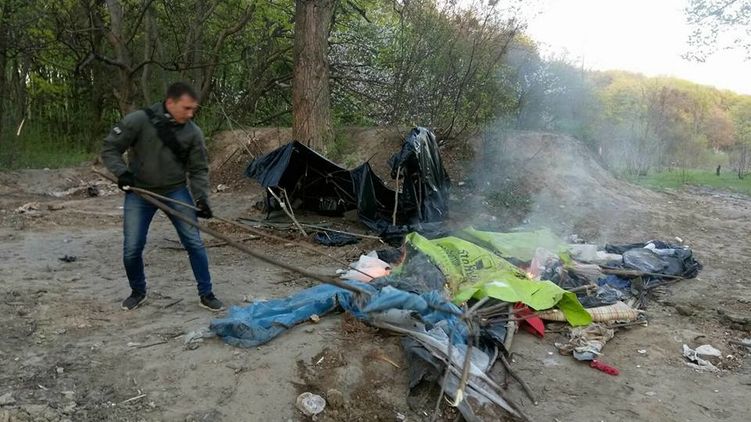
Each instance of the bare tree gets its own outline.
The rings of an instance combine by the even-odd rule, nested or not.
[[[698,61],[704,61],[708,56],[721,49],[717,47],[734,48],[744,50],[747,56],[751,56],[751,0],[691,0],[689,5],[686,9],[686,18],[692,30],[688,40],[693,49],[684,55],[688,58]]]

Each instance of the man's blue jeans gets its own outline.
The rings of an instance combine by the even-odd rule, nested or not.
[[[124,237],[123,260],[127,276],[132,290],[137,293],[146,294],[146,280],[142,254],[147,238],[148,229],[155,213],[158,209],[134,193],[128,191],[125,196],[124,207]],[[187,250],[190,262],[197,284],[199,295],[203,296],[212,292],[212,287],[208,264],[208,257],[198,229],[171,216],[168,216],[175,228],[183,247]],[[187,186],[163,195],[173,199],[192,204],[193,200]],[[165,204],[196,221],[197,221],[196,211],[180,205],[165,202]]]

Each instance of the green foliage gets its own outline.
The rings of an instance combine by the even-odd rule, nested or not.
[[[338,3],[330,35],[332,112],[336,126],[419,125],[431,127],[443,142],[465,137],[486,126],[564,132],[585,141],[610,169],[635,174],[708,165],[721,150],[742,176],[751,166],[751,98],[671,78],[650,78],[626,72],[589,72],[568,62],[565,57],[542,58],[536,43],[522,32],[523,23],[516,18],[523,1],[468,2],[352,0]],[[197,121],[209,138],[217,131],[252,126],[290,126],[294,2],[278,0],[255,2],[249,0],[168,2],[68,0],[58,2],[6,0],[0,2],[0,151],[3,166],[46,166],[95,153],[108,130],[126,112],[160,100],[167,83],[180,79],[193,83],[204,95]],[[327,148],[332,155],[346,157],[354,146],[337,137]],[[488,198],[504,202],[515,198]],[[23,121],[21,136],[15,133]]]
[[[0,170],[8,170],[24,168],[60,168],[79,164],[84,161],[93,159],[94,155],[86,148],[75,143],[72,139],[61,138],[53,133],[41,131],[38,129],[22,130],[22,136],[9,139],[9,143],[0,150]]]
[[[326,153],[329,158],[335,162],[339,162],[347,167],[350,163],[341,163],[342,160],[345,160],[346,156],[353,151],[354,146],[350,138],[341,131],[336,131],[334,138],[326,147]]]

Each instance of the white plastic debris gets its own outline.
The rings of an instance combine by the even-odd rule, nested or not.
[[[611,261],[618,261],[622,260],[622,256],[618,254],[613,254],[598,250],[597,245],[587,244],[569,244],[569,249],[571,256],[574,260],[586,263],[601,264],[606,264]]]
[[[697,355],[704,358],[711,357],[722,357],[721,351],[710,345],[706,344],[700,346],[695,349]]]
[[[689,348],[685,343],[683,346],[683,356],[687,358],[690,362],[685,362],[686,365],[699,370],[708,370],[714,372],[719,372],[720,370],[713,364],[708,360],[702,358],[701,356],[713,356],[711,355],[700,355],[697,350],[706,346],[712,349],[704,348],[703,351],[708,351],[713,352],[714,347],[707,345],[701,346],[696,350]]]
[[[569,250],[572,258],[578,261],[587,262],[591,262],[596,259],[597,255],[597,245],[587,244],[574,244],[569,246]]]
[[[309,392],[306,392],[299,395],[296,401],[296,405],[299,410],[307,416],[314,416],[320,413],[324,410],[326,403],[324,399],[320,396]]]
[[[528,270],[528,275],[534,279],[539,280],[541,275],[549,268],[554,268],[560,261],[559,257],[555,254],[544,248],[537,248]]]
[[[199,329],[191,331],[185,334],[184,338],[184,342],[185,346],[189,349],[194,349],[198,347],[199,343],[203,343],[203,339],[208,338],[214,337],[217,335],[208,329],[209,328],[204,327]]]
[[[365,255],[361,255],[359,260],[349,265],[353,269],[345,270],[336,270],[342,279],[354,280],[364,282],[368,282],[375,278],[383,277],[390,274],[391,266],[387,263],[379,259],[377,254],[374,250]]]

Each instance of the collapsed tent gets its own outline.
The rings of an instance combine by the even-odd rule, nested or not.
[[[403,188],[398,196],[375,173],[367,161],[350,171],[329,160],[310,148],[296,141],[291,142],[252,161],[244,174],[258,181],[262,187],[285,192],[294,207],[328,215],[340,215],[346,211],[357,210],[359,220],[373,231],[386,236],[391,233],[404,235],[409,231],[423,231],[423,223],[439,222],[448,217],[448,192],[450,181],[441,161],[435,136],[430,130],[418,127],[413,129],[405,139],[401,151],[391,158],[392,177],[403,178]],[[266,209],[276,208],[276,204],[271,194],[266,195]]]

